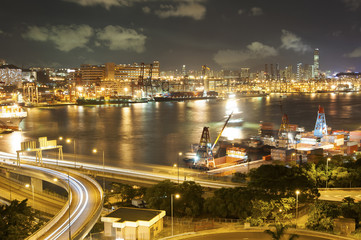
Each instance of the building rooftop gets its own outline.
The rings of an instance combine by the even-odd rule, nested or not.
[[[121,207],[105,216],[105,217],[110,218],[119,218],[121,219],[117,222],[132,221],[140,221],[138,220],[145,221],[149,221],[151,220],[162,212],[163,211],[158,210],[146,209],[135,208],[131,208]]]

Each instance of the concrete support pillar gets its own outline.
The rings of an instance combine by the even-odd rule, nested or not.
[[[38,193],[42,193],[43,189],[43,181],[39,179],[35,178],[32,177],[31,180],[31,185],[34,186],[34,191]]]

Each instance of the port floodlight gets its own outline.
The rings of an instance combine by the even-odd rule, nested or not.
[[[97,149],[93,149],[92,151],[93,153],[97,153]]]
[[[173,167],[177,167],[177,164],[174,164]]]
[[[182,152],[179,152],[179,156],[182,156]]]
[[[298,190],[296,190],[296,195],[299,195],[300,193],[300,191]]]
[[[56,182],[59,180],[56,178],[54,178],[53,181]]]
[[[25,187],[28,188],[30,187],[30,184],[25,184]]]
[[[59,140],[63,140],[63,137],[61,136],[60,135]]]
[[[180,194],[175,194],[175,198],[178,199],[180,198]]]
[[[66,139],[67,144],[68,143],[71,143],[71,139]]]
[[[331,159],[332,158],[327,158],[327,161],[330,161]]]

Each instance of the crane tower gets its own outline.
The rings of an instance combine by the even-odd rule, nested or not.
[[[325,135],[328,135],[327,130],[326,120],[325,115],[324,108],[320,106],[319,107],[318,113],[317,117],[314,132],[314,136],[321,138],[322,137]]]

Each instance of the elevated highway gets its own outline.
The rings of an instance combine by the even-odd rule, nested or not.
[[[178,182],[178,177],[176,173],[168,168],[162,167],[153,168],[147,171],[143,170],[128,169],[124,168],[109,166],[103,166],[96,164],[85,163],[81,163],[77,162],[77,170],[81,170],[89,174],[95,174],[98,176],[115,179],[122,177],[126,177],[132,179],[149,183],[154,183],[165,180],[170,180],[174,182]],[[195,173],[190,173],[186,179],[194,181],[204,187],[213,188],[217,189],[224,187],[234,187],[241,186],[240,184],[229,182],[216,181],[209,179],[199,177],[200,173],[199,172]],[[43,163],[47,165],[72,168],[75,166],[74,161],[64,160],[60,160],[48,158],[43,158]],[[0,152],[0,160],[2,158],[12,162],[15,166],[16,155],[4,152]],[[35,157],[29,156],[21,156],[21,164],[29,162],[30,163],[35,163]],[[183,175],[179,176],[179,181],[182,182],[185,180]],[[183,173],[188,170],[183,169],[181,172]]]
[[[52,179],[57,178],[56,184],[62,187],[68,191],[68,200],[57,214],[42,228],[29,237],[28,240],[43,239],[83,239],[89,232],[100,216],[103,204],[103,192],[101,186],[93,179],[77,172],[63,169],[57,169],[57,170],[26,164],[22,164],[20,168],[13,166],[12,165],[10,170],[21,172],[21,174],[51,182],[55,182]]]

